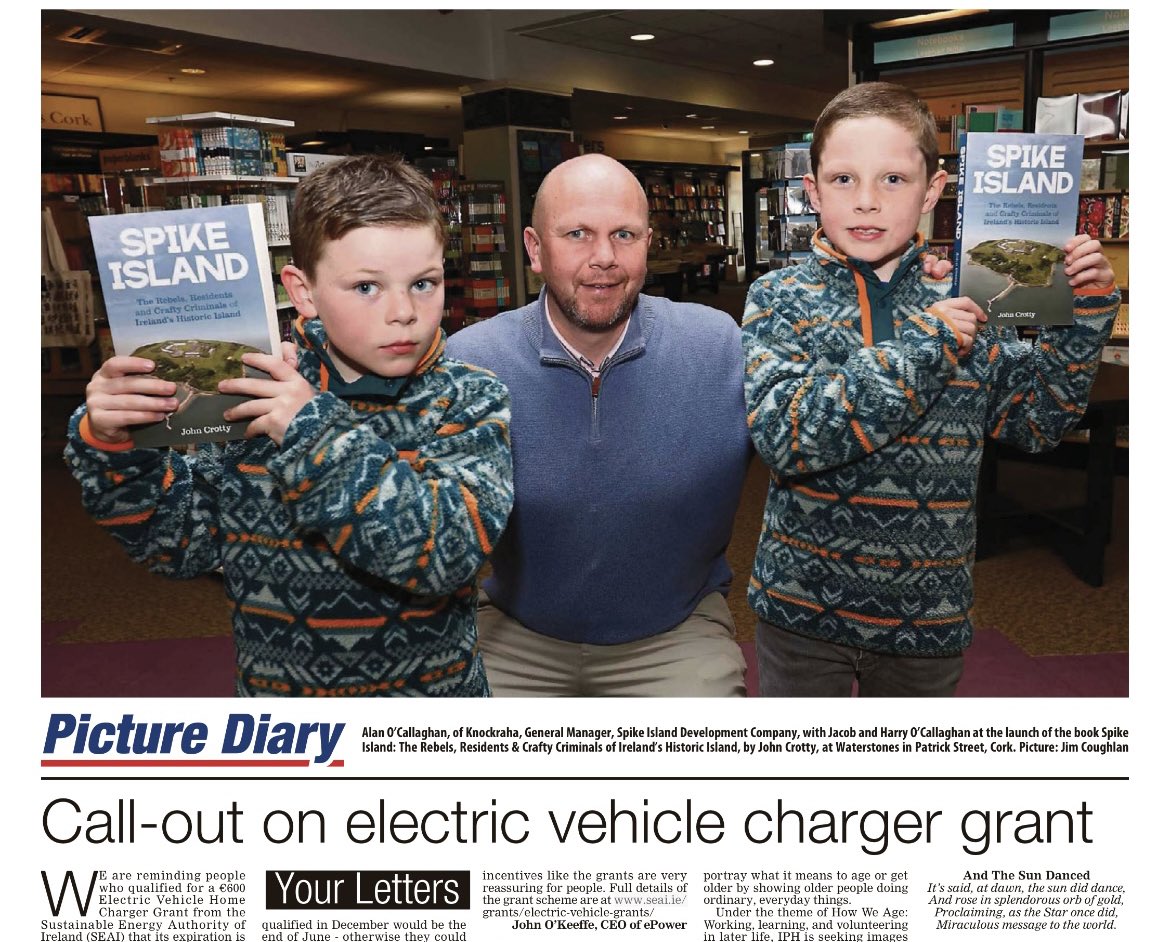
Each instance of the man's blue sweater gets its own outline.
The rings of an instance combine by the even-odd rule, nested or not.
[[[751,450],[742,387],[743,358],[737,325],[725,312],[640,294],[622,344],[594,384],[589,374],[570,357],[547,324],[544,293],[536,302],[462,330],[449,339],[448,356],[492,370],[511,392],[515,504],[507,528],[491,557],[493,573],[483,586],[494,604],[533,631],[568,641],[607,644],[626,642],[662,633],[685,620],[706,594],[729,589],[731,574],[725,556]]]

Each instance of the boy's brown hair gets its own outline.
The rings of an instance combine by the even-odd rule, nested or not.
[[[939,156],[936,121],[924,102],[908,87],[888,82],[875,81],[857,84],[846,89],[834,97],[822,111],[815,124],[810,152],[811,171],[816,176],[820,156],[830,132],[838,123],[850,119],[868,117],[888,118],[903,127],[914,137],[925,162],[928,179],[939,169]]]
[[[294,264],[312,278],[328,242],[342,238],[353,229],[372,226],[431,226],[440,244],[444,243],[445,221],[430,180],[398,155],[358,155],[331,162],[310,173],[297,187],[290,225],[290,238]]]

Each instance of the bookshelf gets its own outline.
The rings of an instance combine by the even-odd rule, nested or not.
[[[650,222],[656,247],[661,250],[681,248],[703,243],[726,244],[728,240],[727,187],[728,168],[724,166],[623,161],[625,165],[635,174],[646,193],[649,209]]]
[[[458,203],[450,210],[453,214],[448,243],[458,235],[458,265],[453,265],[446,282],[447,328],[449,332],[490,317],[513,306],[511,267],[507,243],[509,218],[505,186],[502,181],[463,181],[453,184]]]
[[[803,192],[801,177],[805,170],[791,164],[799,147],[807,154],[809,144],[794,140],[787,143],[740,153],[743,176],[743,198],[745,229],[743,236],[746,270],[750,280],[774,267],[785,263],[789,250],[784,248],[786,241],[785,224],[789,206],[788,191],[792,190],[792,209],[804,209],[796,204],[798,187]],[[785,163],[785,150],[792,147],[787,167]]]
[[[285,134],[296,123],[283,119],[215,111],[148,117],[145,124],[158,128],[159,174],[141,177],[142,209],[173,209],[255,202],[263,207],[282,339],[291,339],[295,308],[279,278],[282,267],[292,262],[289,238],[289,224],[294,193],[300,177],[289,175]]]
[[[811,171],[809,156],[810,144],[803,142],[793,142],[773,150],[774,162],[771,172],[775,177],[768,189],[768,248],[771,253],[770,267],[779,267],[798,264],[811,255],[812,237],[819,225],[819,219],[804,188],[802,176]],[[764,166],[767,172],[769,162],[766,157]]]

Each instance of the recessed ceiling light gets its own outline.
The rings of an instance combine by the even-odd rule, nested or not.
[[[310,140],[301,142],[300,146],[303,147],[321,146],[326,144],[326,141],[322,140]]]
[[[690,119],[694,119],[698,118],[698,117],[697,113],[689,113],[691,114],[686,114],[685,117]]]
[[[615,120],[628,120],[628,115],[614,115],[613,118]]]
[[[738,133],[742,135],[743,134],[748,134],[751,132],[747,130],[739,130]]]
[[[715,126],[713,125],[704,125],[706,126],[701,126],[701,129],[706,130],[710,130],[715,128]]]
[[[641,42],[655,39],[655,35],[650,33],[637,33],[639,34],[634,34],[629,37],[631,40]]]
[[[758,152],[751,152],[750,155],[752,157],[758,157],[762,155]]]
[[[753,61],[753,65],[759,67],[770,66],[774,64],[774,60],[770,58],[762,58]]]
[[[181,73],[191,75],[202,75],[206,74],[206,69],[195,67],[186,67],[180,69]]]
[[[431,145],[424,145],[423,149],[425,150],[423,151],[429,151],[433,150],[433,146]]]

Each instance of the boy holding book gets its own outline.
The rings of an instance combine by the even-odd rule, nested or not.
[[[513,501],[507,389],[486,371],[443,358],[443,220],[429,180],[401,159],[366,155],[328,164],[299,184],[292,223],[293,264],[280,274],[299,312],[297,359],[248,353],[244,361],[269,376],[223,380],[220,392],[254,397],[226,411],[227,420],[248,420],[247,439],[196,452],[134,448],[131,428],[160,419],[176,408],[175,384],[151,376],[151,360],[116,356],[103,364],[88,386],[86,403],[71,419],[67,457],[90,514],[124,544],[132,557],[171,577],[192,577],[221,568],[234,622],[238,695],[335,696],[411,695],[485,696],[489,691],[477,645],[475,576],[504,527]]]
[[[1031,452],[1055,446],[1082,413],[1120,299],[1098,242],[1079,234],[1065,248],[1064,271],[1074,289],[1075,325],[1042,329],[1035,344],[1017,338],[1015,329],[985,325],[986,315],[969,297],[947,297],[950,283],[923,272],[918,217],[933,207],[944,187],[933,117],[909,88],[875,81],[851,87],[830,101],[816,123],[805,185],[822,221],[811,258],[798,267],[779,269],[760,278],[750,288],[743,322],[748,420],[754,444],[772,471],[764,521],[748,597],[759,618],[757,641],[761,695],[849,696],[855,679],[861,696],[949,696],[962,676],[962,652],[971,642],[976,488],[985,434]]]

